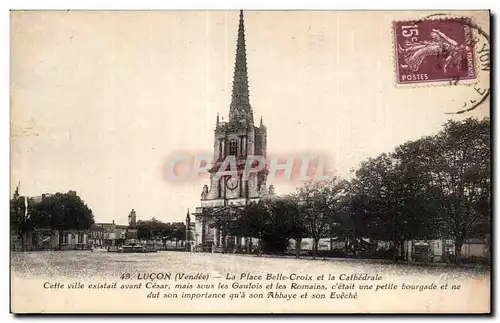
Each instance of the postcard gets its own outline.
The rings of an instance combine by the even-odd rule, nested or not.
[[[289,313],[351,313],[491,313],[491,238],[490,11],[270,11],[260,10],[154,11],[14,10],[10,12],[10,47],[11,175],[10,222],[11,313],[37,313]]]

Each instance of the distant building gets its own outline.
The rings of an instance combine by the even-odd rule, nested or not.
[[[103,227],[97,226],[94,224],[91,229],[91,233],[90,242],[95,246],[103,246],[104,244],[105,235],[106,231]]]
[[[428,262],[444,262],[453,261],[455,254],[455,246],[453,240],[436,239],[434,240],[420,240],[408,241],[406,247],[409,260],[413,261]],[[490,259],[490,248],[487,239],[470,238],[465,240],[461,248],[461,259],[467,260],[468,259]]]
[[[114,246],[116,241],[116,225],[113,219],[113,223],[95,223],[92,229],[92,236],[100,237],[99,241],[95,241],[96,246]]]
[[[47,194],[38,195],[40,196],[36,196],[29,198],[35,203],[40,203],[46,198],[51,196],[53,194],[45,193]]]
[[[91,235],[91,230],[64,230],[62,233],[61,250],[80,250],[89,249],[89,239]],[[59,231],[54,231],[57,232]]]
[[[137,239],[137,228],[129,225],[122,225],[116,224],[114,220],[110,223],[95,223],[92,229],[92,241],[95,246],[101,246],[103,247],[119,245],[123,244],[127,239]]]

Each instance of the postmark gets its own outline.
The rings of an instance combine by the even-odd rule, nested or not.
[[[465,81],[470,80],[475,81],[477,77],[473,37],[473,32],[468,18],[449,18],[445,19],[429,19],[398,21],[394,22],[394,41],[397,84],[453,83],[457,80]]]
[[[489,22],[488,17],[483,17],[480,23],[475,21],[478,17],[472,18],[446,13],[435,13],[424,17],[393,22],[395,81],[397,87],[461,86],[466,84],[470,89],[470,97],[461,102],[445,114],[460,114],[472,111],[489,101],[490,93],[490,49]],[[420,75],[403,77],[403,73],[411,68],[415,69],[418,64],[418,71],[425,71]],[[428,52],[422,54],[415,46],[425,47]],[[443,48],[444,50],[431,53],[431,44],[436,49]],[[407,44],[402,50],[398,50],[400,43]],[[404,66],[411,64],[405,63],[407,58],[414,66]],[[415,56],[404,55],[413,51]],[[419,66],[416,56],[422,61]],[[406,51],[407,46],[411,49]]]

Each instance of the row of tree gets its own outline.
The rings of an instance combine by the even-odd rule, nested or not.
[[[230,225],[227,233],[237,236],[261,238],[264,251],[272,252],[283,251],[287,246],[290,239],[295,239],[300,247],[300,240],[307,237],[314,240],[313,254],[317,253],[319,240],[325,238],[345,240],[346,252],[349,245],[356,251],[356,246],[368,239],[391,242],[395,255],[397,250],[404,250],[404,241],[409,240],[452,239],[455,245],[455,259],[459,262],[463,243],[469,238],[487,238],[490,232],[491,214],[490,124],[489,119],[480,120],[469,118],[462,122],[448,121],[438,134],[403,144],[390,153],[385,153],[363,162],[351,180],[335,178],[319,182],[308,182],[291,195],[279,198],[264,199],[245,208],[239,218]]]
[[[87,230],[91,229],[94,223],[94,216],[92,211],[80,197],[73,190],[66,193],[58,193],[51,195],[46,195],[35,198],[31,197],[20,196],[17,189],[14,195],[10,202],[10,223],[11,231],[19,237],[23,246],[28,233],[35,231],[37,229],[47,229],[58,230],[60,239],[59,244],[61,244],[63,239],[63,232],[67,230]],[[142,240],[151,240],[156,239],[166,241],[181,241],[185,240],[186,232],[186,228],[185,224],[181,222],[171,223],[165,223],[154,219],[143,221],[138,221],[136,225],[138,238]]]
[[[73,190],[66,193],[58,193],[51,195],[40,196],[38,199],[20,196],[17,190],[10,202],[10,227],[12,232],[18,235],[21,240],[24,248],[26,234],[37,229],[44,229],[49,228],[59,231],[60,245],[62,242],[64,230],[87,230],[91,228],[94,223],[94,217],[92,211]]]
[[[181,222],[166,223],[153,218],[150,220],[144,220],[138,221],[136,225],[137,231],[137,235],[138,239],[143,240],[161,240],[164,244],[168,241],[175,241],[177,246],[178,242],[186,240],[186,225]]]

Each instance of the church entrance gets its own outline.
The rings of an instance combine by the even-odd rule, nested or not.
[[[232,223],[238,219],[243,209],[240,207],[228,205],[223,207],[215,208],[205,208],[203,211],[203,215],[201,215],[202,233],[201,241],[198,243],[199,251],[203,252],[238,253],[244,253],[249,251],[246,243],[248,240],[243,237],[237,236]]]

